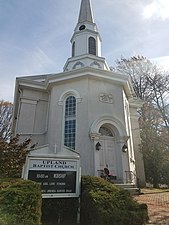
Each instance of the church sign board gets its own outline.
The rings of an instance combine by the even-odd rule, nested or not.
[[[52,158],[40,158],[28,157],[27,162],[27,167],[24,179],[28,179],[34,181],[40,184],[41,188],[42,196],[44,198],[56,198],[75,197],[79,197],[80,191],[80,172],[79,161],[78,159],[74,159]]]

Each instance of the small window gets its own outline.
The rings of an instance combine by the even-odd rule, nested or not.
[[[99,133],[103,136],[107,136],[114,137],[114,134],[110,128],[105,126],[101,126],[99,130]]]
[[[75,55],[75,42],[73,42],[72,47],[72,57],[76,56]]]
[[[64,136],[64,145],[71,148],[71,149],[75,149],[75,145],[76,129],[76,98],[74,96],[70,96],[66,99],[65,106],[65,119]]]
[[[96,55],[96,40],[92,37],[90,37],[89,40],[89,54]]]

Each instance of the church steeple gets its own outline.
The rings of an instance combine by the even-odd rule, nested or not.
[[[82,23],[87,21],[93,23],[94,23],[93,15],[91,5],[91,1],[89,0],[82,0],[80,10],[79,16],[78,23]]]
[[[94,22],[92,8],[91,4],[91,0],[81,0],[81,4],[80,9],[78,21],[74,31],[74,33],[71,40],[72,46],[72,57],[68,59],[64,67],[64,71],[68,71],[81,68],[84,67],[92,67],[100,69],[109,70],[109,68],[105,60],[101,55],[101,38],[96,25]]]

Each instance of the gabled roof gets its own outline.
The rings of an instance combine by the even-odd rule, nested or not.
[[[94,23],[93,15],[91,5],[91,0],[82,0],[81,3],[80,11],[79,16],[78,23],[89,22]]]

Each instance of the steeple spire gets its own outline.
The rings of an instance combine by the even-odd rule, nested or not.
[[[81,3],[80,11],[79,16],[78,23],[82,23],[87,21],[93,23],[94,23],[93,15],[92,10],[91,4],[91,0],[82,0]]]
[[[105,60],[106,59],[101,56],[101,38],[96,25],[93,18],[93,14],[91,4],[91,0],[81,0],[81,3],[79,16],[78,21],[71,39],[72,49],[72,55],[67,61],[64,67],[64,71],[68,71],[77,69],[85,67],[91,67],[99,69],[108,70],[109,70],[109,68]]]

